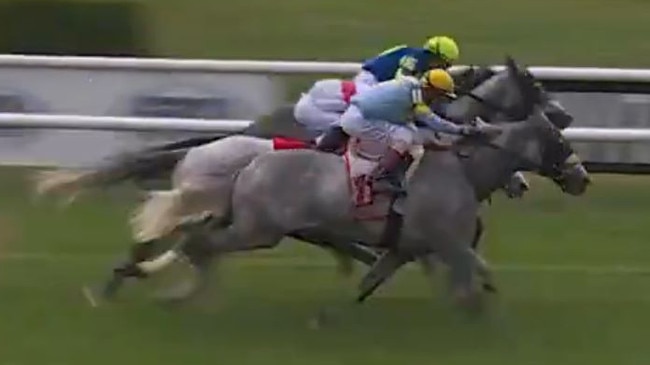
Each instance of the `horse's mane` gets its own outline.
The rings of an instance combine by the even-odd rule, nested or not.
[[[467,68],[455,77],[456,84],[457,89],[465,91],[469,91],[473,89],[479,85],[483,83],[497,74],[498,73],[489,67],[485,66],[468,66]]]

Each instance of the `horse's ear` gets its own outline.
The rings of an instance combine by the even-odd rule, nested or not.
[[[510,55],[506,55],[505,59],[505,63],[507,70],[513,74],[517,74],[518,72],[518,67],[514,59]]]

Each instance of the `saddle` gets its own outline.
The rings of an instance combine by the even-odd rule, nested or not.
[[[373,145],[365,144],[356,139],[351,139],[348,143],[342,157],[345,162],[347,176],[348,180],[354,215],[357,220],[381,220],[388,216],[392,206],[396,200],[404,195],[403,190],[399,191],[392,189],[381,188],[381,186],[376,186],[374,179],[369,175],[376,167],[381,156],[381,152],[384,147],[377,144]],[[403,175],[408,175],[405,171]]]

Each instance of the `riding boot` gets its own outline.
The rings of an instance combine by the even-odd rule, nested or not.
[[[391,148],[389,148],[385,154],[381,158],[376,168],[371,172],[370,176],[374,184],[373,189],[377,192],[383,192],[387,191],[399,194],[404,192],[402,185],[402,172],[405,172],[405,169],[400,169],[405,159],[403,155],[397,151]]]
[[[321,139],[317,144],[316,149],[320,151],[331,153],[338,153],[343,150],[345,145],[349,139],[349,135],[344,131],[342,127],[338,126],[334,126],[327,130],[327,132],[323,135]]]
[[[391,208],[389,212],[387,217],[385,226],[380,239],[379,246],[384,248],[398,250],[398,242],[400,237],[403,224],[403,215]]]

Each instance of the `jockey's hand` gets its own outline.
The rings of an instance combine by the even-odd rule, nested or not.
[[[475,126],[483,126],[487,124],[489,124],[483,120],[480,116],[478,116],[468,124]]]
[[[499,127],[485,123],[484,121],[479,124],[473,125],[465,125],[461,126],[461,135],[465,136],[488,137],[494,137],[500,134],[502,131]]]

